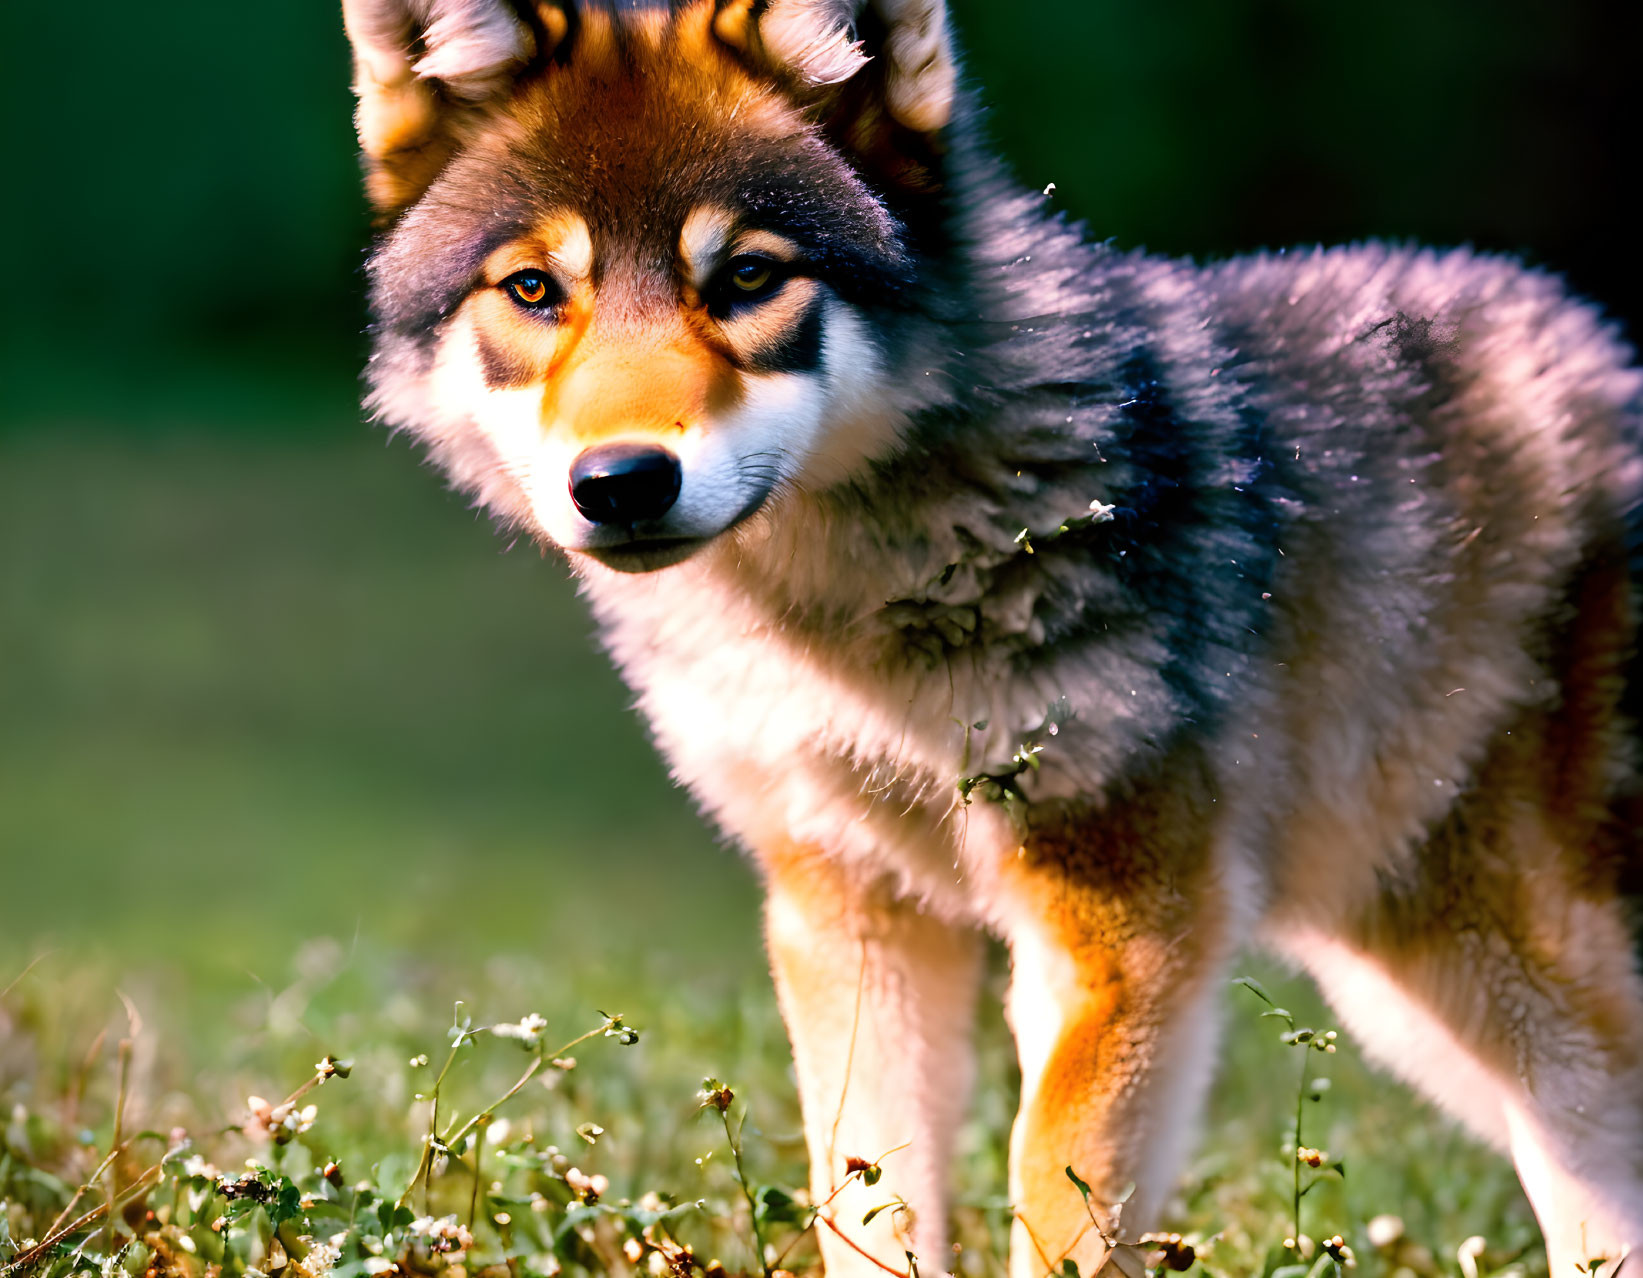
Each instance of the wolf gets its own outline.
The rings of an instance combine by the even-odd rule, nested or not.
[[[1100,245],[1012,181],[987,144],[943,0],[345,0],[368,190],[381,224],[370,262],[370,411],[406,433],[504,528],[563,550],[672,772],[759,869],[774,982],[793,1048],[825,1268],[835,1276],[944,1266],[947,1165],[967,1092],[984,937],[1002,938],[1012,965],[1006,1005],[1023,1077],[1009,1165],[1013,1278],[1134,1265],[1135,1231],[1156,1224],[1213,1064],[1218,1002],[1232,955],[1261,943],[1311,972],[1366,1050],[1513,1157],[1559,1278],[1621,1262],[1643,1239],[1643,992],[1632,916],[1640,875],[1636,560],[1643,379],[1616,331],[1551,277],[1504,258],[1367,243],[1194,264]]]

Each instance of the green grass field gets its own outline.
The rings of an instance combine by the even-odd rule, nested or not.
[[[717,1108],[699,1106],[705,1075],[727,1081],[760,1229],[787,1269],[812,1265],[791,1072],[762,965],[753,878],[702,826],[652,755],[559,564],[522,545],[509,552],[400,445],[356,425],[347,384],[311,391],[246,385],[233,430],[212,417],[220,393],[158,409],[139,431],[31,409],[0,437],[0,993],[0,1276],[88,1271],[193,1275],[421,1272],[689,1271],[672,1238],[737,1272],[759,1272],[751,1219]],[[1469,1272],[1543,1273],[1531,1218],[1508,1168],[1358,1060],[1347,1040],[1314,1060],[1333,1086],[1306,1110],[1304,1140],[1346,1165],[1305,1198],[1304,1233],[1345,1236],[1366,1273],[1465,1274],[1455,1249],[1476,1234],[1488,1244]],[[1288,1263],[1298,1053],[1249,992],[1228,988],[1224,1066],[1170,1226],[1190,1235],[1205,1274],[1264,1274]],[[542,1015],[541,1053],[603,1024],[608,1012],[641,1031],[636,1045],[601,1033],[573,1048],[574,1070],[547,1065],[425,1176],[416,1176],[435,1081],[458,1017],[478,1028]],[[984,1073],[958,1167],[961,1256],[920,1259],[924,1273],[1002,1274],[1003,1154],[1015,1082],[996,1001],[984,1011]],[[440,1090],[438,1131],[451,1137],[538,1058],[518,1043],[483,1033],[460,1048]],[[328,1052],[353,1067],[295,1102],[318,1110],[285,1146],[245,1135],[250,1095],[277,1102],[302,1086]],[[1305,987],[1253,965],[1306,1025],[1331,1024]],[[1365,1227],[1383,1213],[1403,1219],[1405,1240],[1377,1251]],[[412,1219],[450,1216],[473,1237],[431,1235]],[[287,413],[308,423],[290,434],[269,428]],[[594,1175],[610,1182],[596,1203],[584,1201]]]

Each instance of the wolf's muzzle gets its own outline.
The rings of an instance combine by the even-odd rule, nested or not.
[[[666,449],[636,444],[612,444],[585,450],[572,464],[569,483],[573,503],[582,516],[594,524],[633,524],[660,518],[675,504],[681,490],[682,474],[679,459]]]

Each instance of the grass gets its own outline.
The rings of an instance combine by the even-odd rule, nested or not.
[[[409,944],[462,881],[530,882],[528,891],[496,895],[481,917],[442,922],[480,952],[492,937],[548,932],[590,944],[588,895],[623,887],[596,925],[685,896],[702,907],[680,928],[646,932],[647,944],[692,949],[690,930],[719,931],[752,907],[752,885],[672,789],[627,707],[627,695],[596,650],[562,567],[523,548],[504,555],[490,530],[421,470],[409,450],[347,423],[348,399],[338,400],[335,436],[238,438],[198,428],[112,436],[67,423],[0,439],[0,596],[0,838],[10,899],[54,903],[24,925],[30,947],[97,936],[118,948],[153,949],[155,920],[188,917],[191,943],[229,966],[257,966],[303,935],[329,934]]]
[[[789,1060],[762,966],[752,877],[711,839],[660,770],[557,565],[498,543],[402,449],[349,424],[349,388],[319,387],[307,431],[224,430],[194,403],[139,433],[38,415],[0,438],[0,752],[0,1274],[251,1274],[502,1272],[763,1270],[753,1225],[792,1270],[815,1264]],[[1229,986],[1225,1054],[1200,1146],[1169,1215],[1206,1275],[1299,1273],[1337,1263],[1304,1240],[1286,1251],[1300,1184],[1304,1235],[1344,1237],[1362,1270],[1401,1277],[1544,1270],[1527,1207],[1507,1167],[1359,1061],[1344,1038],[1330,1054],[1296,1041],[1294,1030],[1330,1025],[1304,985],[1252,968],[1295,1022],[1266,1018],[1255,994]],[[1003,1154],[1016,1080],[996,1001],[1004,973],[996,955],[978,1092],[957,1162],[960,1254],[922,1264],[977,1276],[1003,1273]],[[1402,1218],[1404,1238],[1377,1250],[1367,1222],[1386,1213]],[[1296,1109],[1304,1146],[1328,1152],[1296,1181]],[[570,1070],[551,1064],[557,1047],[586,1033]],[[328,1053],[350,1072],[311,1086]],[[1476,1234],[1488,1243],[1464,1268],[1456,1249]],[[640,1032],[628,1045],[599,1008]],[[1300,1059],[1330,1087],[1300,1086]],[[422,1162],[430,1130],[451,1145]]]
[[[188,977],[157,978],[54,956],[28,972],[0,1000],[0,1101],[9,1117],[0,1145],[0,1273],[22,1256],[29,1275],[102,1270],[109,1255],[130,1274],[371,1273],[390,1261],[411,1275],[448,1266],[522,1274],[648,1272],[653,1250],[672,1262],[665,1272],[761,1273],[754,1221],[782,1269],[814,1266],[799,1128],[781,1028],[766,990],[757,980],[654,982],[633,1006],[594,1006],[622,978],[569,954],[498,955],[481,964],[450,967],[318,941],[299,948],[281,984],[249,988],[208,1031],[179,1029],[174,1009],[188,998]],[[1488,1240],[1479,1272],[1543,1273],[1532,1223],[1509,1172],[1351,1056],[1286,1045],[1253,996],[1229,986],[1230,1042],[1202,1144],[1169,1215],[1205,1275],[1304,1273],[1313,1268],[1284,1247],[1300,1185],[1303,1234],[1319,1242],[1338,1233],[1369,1272],[1457,1273],[1456,1249],[1473,1234]],[[957,1159],[960,1254],[946,1261],[964,1275],[1001,1275],[1008,1212],[1000,1193],[1013,1079],[1004,1029],[990,1010],[983,1036],[983,1081]],[[1322,1150],[1323,1171],[1297,1170],[1292,1129],[1297,1103],[1305,1114],[1301,1145]],[[1403,1238],[1377,1251],[1367,1222],[1386,1213],[1403,1219]],[[429,1251],[428,1222],[443,1222],[462,1255]],[[313,1086],[318,1062],[343,1061],[348,1075]],[[1308,992],[1266,976],[1309,1019]],[[1328,1254],[1304,1238],[1296,1250],[1329,1268]],[[1301,1056],[1316,1056],[1305,1093],[1297,1091]],[[121,1222],[112,1242],[104,1213],[112,1196]],[[55,1221],[84,1220],[50,1246]]]

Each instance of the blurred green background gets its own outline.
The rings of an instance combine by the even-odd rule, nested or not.
[[[230,984],[317,934],[469,955],[536,948],[755,977],[760,967],[751,877],[666,783],[558,563],[503,544],[400,443],[362,424],[356,407],[366,226],[352,147],[347,54],[333,3],[238,5],[185,0],[137,9],[94,0],[77,5],[15,4],[7,12],[4,334],[0,353],[0,958],[97,947],[130,964],[207,956]],[[1635,209],[1620,194],[1637,167],[1638,5],[1423,0],[1351,5],[1254,0],[1151,4],[959,0],[958,19],[999,138],[1022,176],[1117,243],[1199,255],[1367,235],[1480,245],[1559,269],[1624,322],[1643,314]]]

